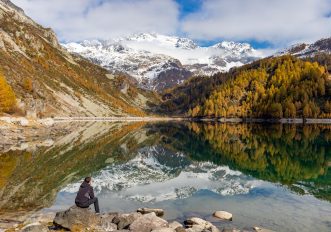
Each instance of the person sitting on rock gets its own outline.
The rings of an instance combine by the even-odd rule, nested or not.
[[[98,198],[94,196],[94,193],[92,185],[91,187],[92,178],[90,177],[86,177],[83,182],[80,186],[79,190],[75,199],[75,203],[78,207],[83,208],[87,208],[92,204],[94,204],[95,211],[96,213],[100,213],[99,207]]]

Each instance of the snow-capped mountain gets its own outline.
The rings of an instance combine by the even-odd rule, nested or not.
[[[79,43],[68,43],[62,45],[69,51],[73,53],[77,53],[104,67],[113,72],[120,72],[125,73],[133,77],[144,87],[149,89],[160,90],[172,87],[181,83],[188,78],[194,75],[211,75],[220,72],[226,71],[235,66],[239,66],[260,58],[262,55],[247,43],[223,42],[207,47],[200,47],[193,41],[187,38],[182,38],[151,33],[143,33],[126,37],[103,41],[98,40],[86,41]]]
[[[193,161],[180,152],[174,152],[166,149],[160,146],[153,146],[141,149],[133,159],[123,164],[113,164],[102,170],[93,177],[94,187],[98,195],[107,195],[110,191],[112,196],[124,199],[129,199],[141,202],[156,202],[173,199],[186,198],[191,196],[200,190],[209,190],[217,194],[224,195],[246,194],[253,188],[259,185],[260,182],[238,171],[234,171],[225,166],[218,166],[209,162],[197,162]],[[62,192],[75,193],[80,185],[80,182],[68,185]]]
[[[321,39],[315,42],[316,43],[308,44],[304,43],[296,44],[288,48],[283,51],[276,54],[276,55],[280,55],[289,54],[299,57],[315,56],[318,53],[326,53],[331,54],[331,38],[324,38],[326,39]]]

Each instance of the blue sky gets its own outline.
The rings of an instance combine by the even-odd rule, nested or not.
[[[198,12],[201,8],[202,6],[203,0],[177,0],[175,1],[179,4],[180,12],[180,18],[183,18],[188,15],[194,12]]]
[[[11,0],[26,11],[28,15],[42,25],[53,28],[62,42],[81,41],[85,39],[108,39],[143,32],[154,32],[162,34],[187,37],[196,41],[201,45],[207,46],[223,40],[251,43],[255,48],[266,48],[279,49],[295,43],[306,42],[313,42],[321,38],[331,37],[331,0],[69,0]]]

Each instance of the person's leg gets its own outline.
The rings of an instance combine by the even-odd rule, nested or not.
[[[89,204],[92,205],[90,204],[94,204],[95,211],[96,213],[100,213],[98,199],[97,197],[94,198],[89,200]]]
[[[99,205],[98,200],[98,199],[96,196],[95,199],[94,205],[96,213],[100,213]]]

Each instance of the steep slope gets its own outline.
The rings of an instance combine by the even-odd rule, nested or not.
[[[31,116],[83,116],[88,115],[92,116],[129,115],[143,115],[148,106],[149,99],[155,99],[154,95],[136,88],[134,81],[124,75],[114,76],[104,69],[78,56],[72,55],[62,48],[52,30],[48,28],[44,28],[25,15],[23,11],[7,0],[0,0],[0,69],[9,84],[13,88],[18,100],[18,109]]]
[[[151,33],[142,33],[122,38],[104,41],[84,41],[80,43],[69,43],[64,45],[70,52],[79,54],[115,73],[120,72],[128,74],[133,77],[145,88],[160,91],[170,88],[182,83],[191,76],[202,75],[212,75],[218,72],[228,71],[231,67],[238,66],[248,63],[261,57],[262,55],[248,44],[244,43],[225,42],[219,43],[209,47],[200,47],[191,40],[186,38],[182,38]]]

